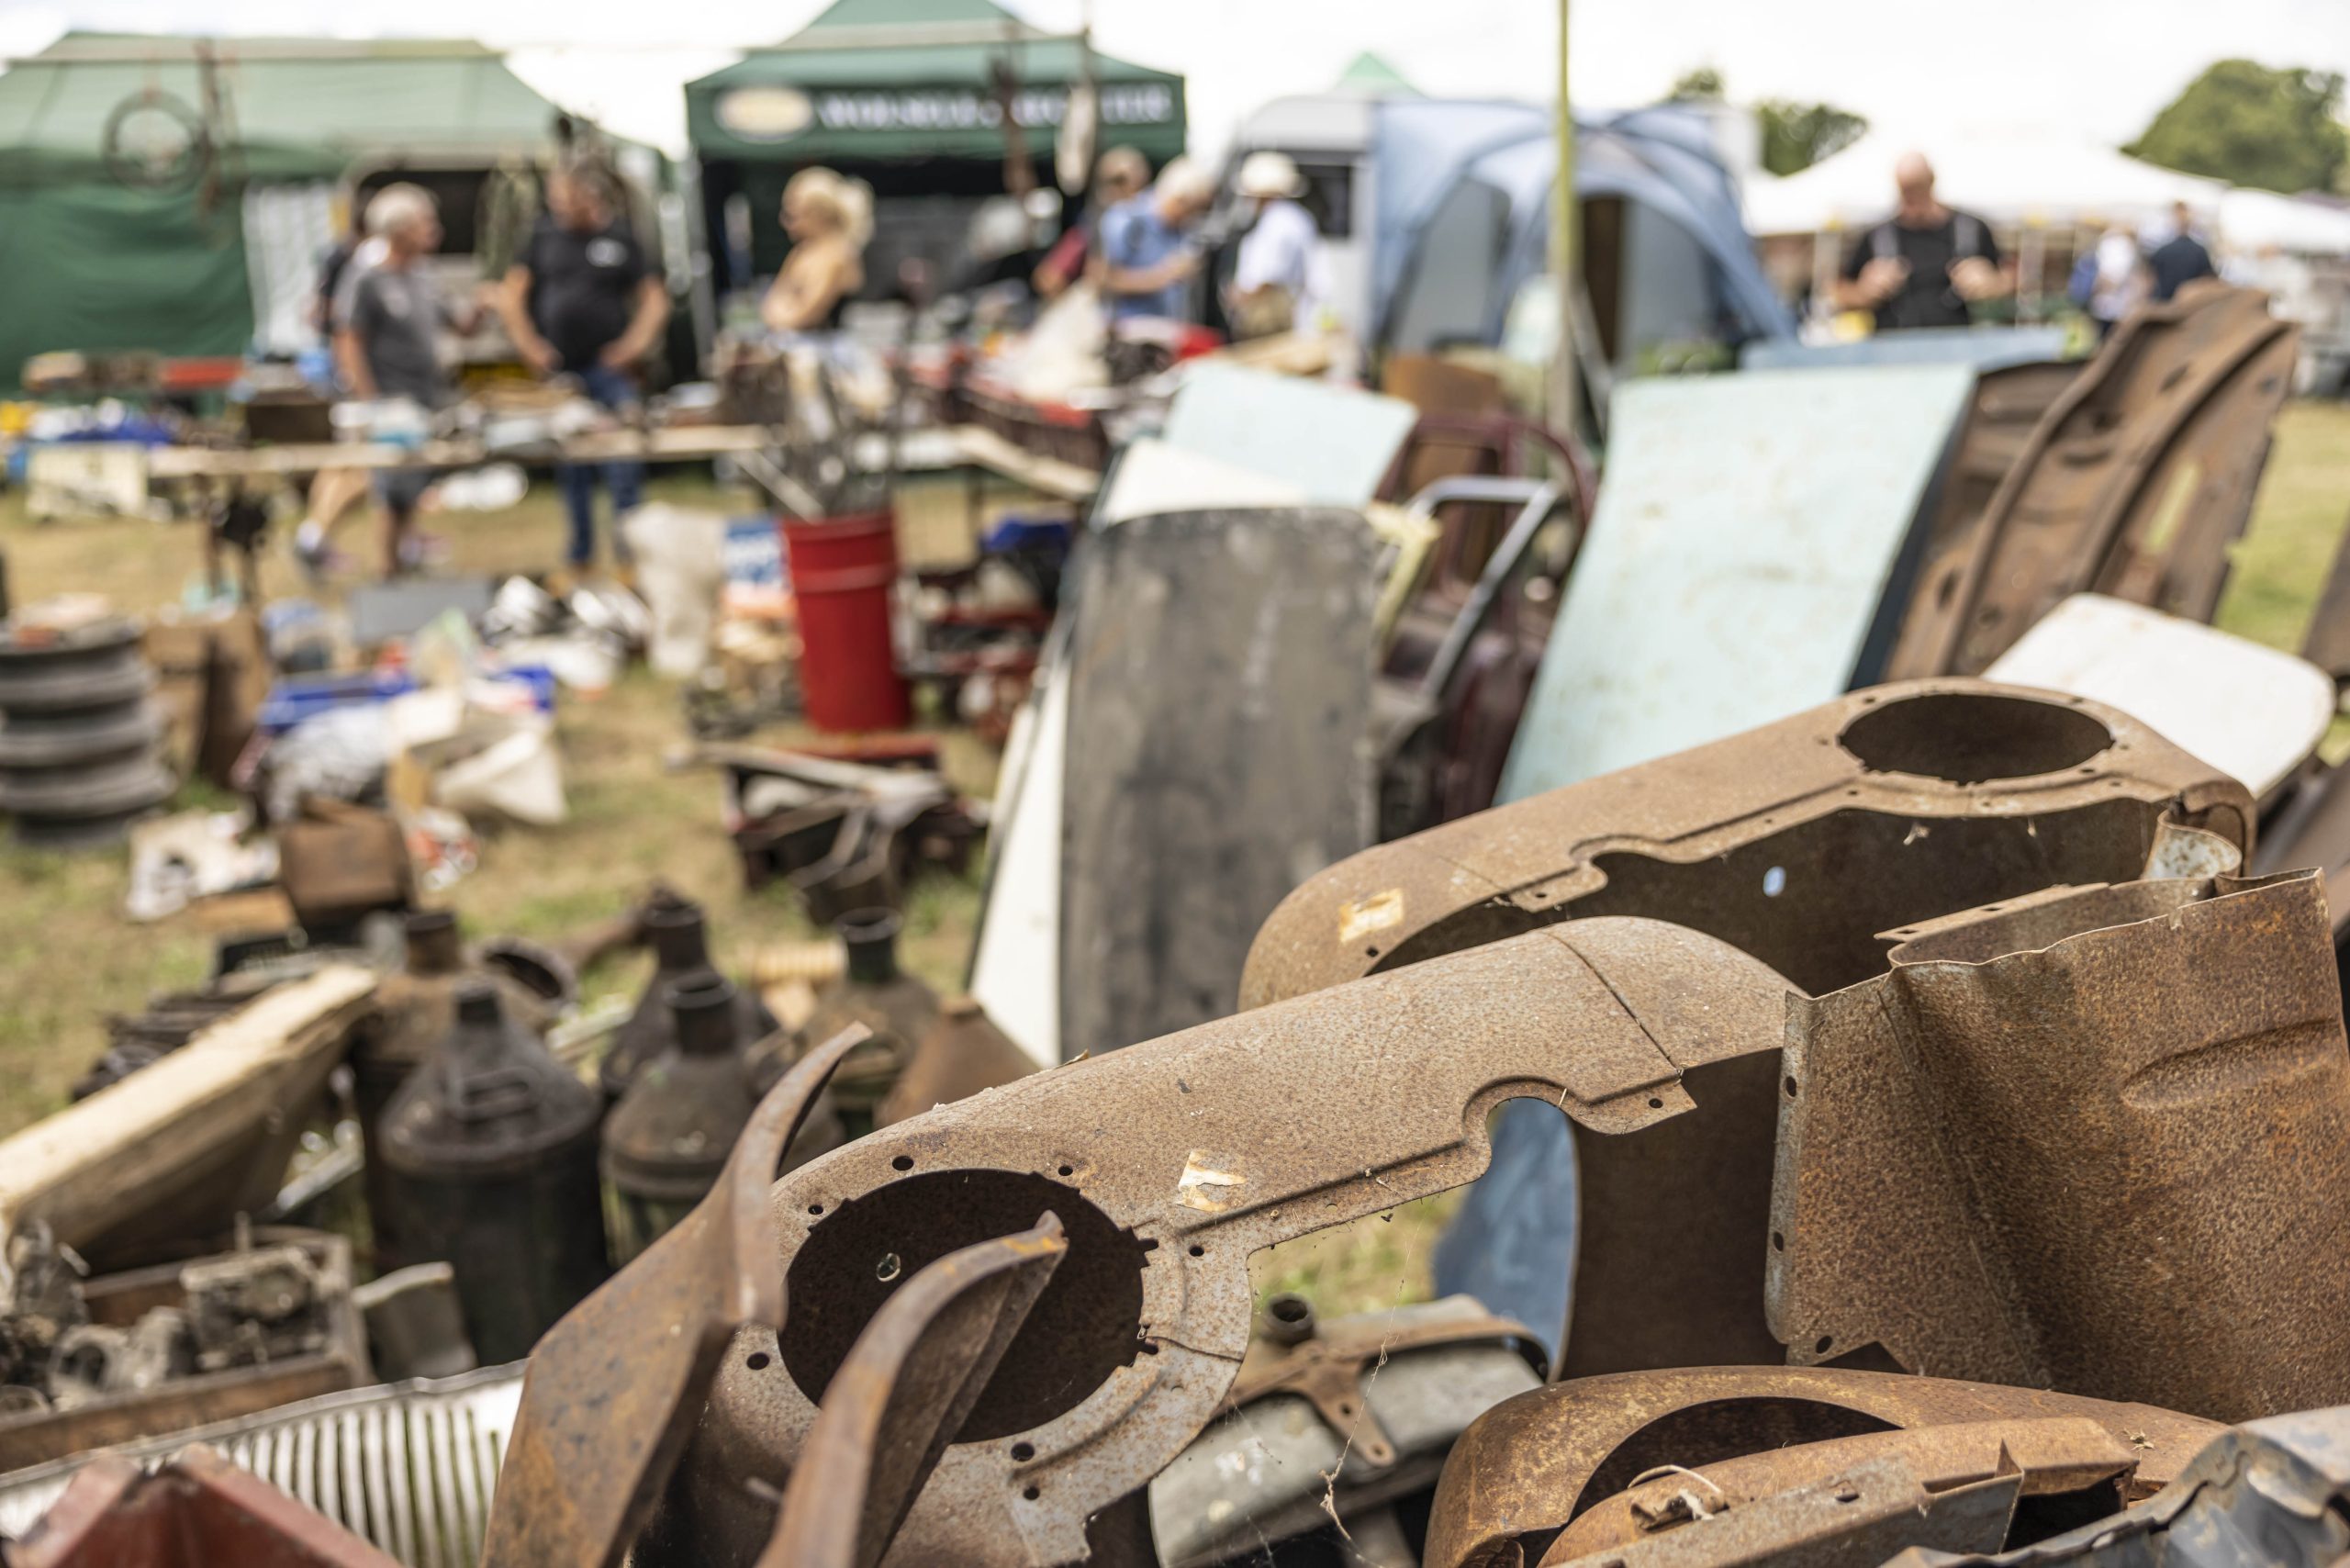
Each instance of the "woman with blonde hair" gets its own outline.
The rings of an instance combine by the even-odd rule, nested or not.
[[[788,333],[837,329],[844,303],[864,285],[862,252],[871,230],[871,192],[863,182],[845,178],[828,168],[813,167],[801,170],[787,183],[781,204],[781,222],[794,244],[761,305],[761,318],[770,329]]]

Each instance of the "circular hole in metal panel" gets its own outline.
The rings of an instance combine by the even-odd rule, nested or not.
[[[2094,717],[2069,707],[2024,698],[1980,693],[1944,692],[1923,694],[1880,705],[1852,719],[1838,737],[1844,749],[1872,770],[1937,778],[1962,784],[2039,776],[2079,767],[2110,747],[2113,734]]]

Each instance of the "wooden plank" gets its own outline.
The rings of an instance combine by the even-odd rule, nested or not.
[[[1102,474],[1070,463],[1026,452],[993,431],[975,426],[955,427],[956,446],[965,460],[1029,487],[1062,499],[1080,501],[1090,498],[1101,485]]]
[[[372,1009],[376,976],[356,966],[337,965],[269,991],[151,1066],[0,1143],[0,1240],[30,1219],[47,1220],[61,1243],[84,1249],[151,1207],[178,1205],[195,1171],[220,1178],[226,1222],[258,1193],[273,1193],[283,1173],[283,1152],[299,1130],[290,1114],[317,1091],[341,1055],[349,1031]],[[279,1148],[278,1170],[266,1170],[271,1147]]]
[[[478,441],[440,441],[414,447],[379,442],[346,442],[274,445],[250,449],[176,447],[155,448],[147,457],[150,480],[301,473],[328,469],[462,468],[509,456],[515,461],[535,463],[549,460],[542,454],[511,454],[488,451]],[[563,460],[590,462],[632,459],[650,462],[699,460],[727,454],[761,450],[774,443],[772,433],[758,426],[679,426],[642,432],[621,430],[586,433],[564,442],[559,453]]]

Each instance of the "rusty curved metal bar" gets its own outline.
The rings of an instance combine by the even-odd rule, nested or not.
[[[897,1259],[906,1271],[1050,1207],[1067,1227],[1070,1250],[901,1529],[891,1562],[1041,1564],[1084,1560],[1090,1523],[1163,1469],[1216,1416],[1247,1348],[1251,1315],[1248,1257],[1261,1248],[1464,1183],[1487,1163],[1486,1116],[1504,1099],[1538,1095],[1594,1129],[1626,1133],[1672,1119],[1695,1103],[1683,1074],[1712,1062],[1780,1047],[1787,985],[1765,966],[1703,935],[1654,922],[1596,919],[1525,936],[1050,1070],[873,1134],[779,1179],[771,1196],[793,1308],[779,1336],[745,1335],[724,1362],[654,1539],[676,1544],[670,1556],[639,1547],[639,1562],[741,1560],[767,1538],[773,1505],[759,1506],[759,1479],[784,1474],[806,1450],[815,1403],[850,1342],[890,1293],[874,1260]]]
[[[1069,1247],[1058,1219],[1048,1212],[1024,1232],[964,1249],[927,1265],[873,1317],[826,1391],[783,1499],[778,1525],[756,1568],[873,1568],[879,1561],[942,1453],[957,1434]]]
[[[813,1048],[790,1069],[754,1112],[716,1184],[692,1213],[553,1327],[535,1348],[498,1483],[485,1548],[485,1568],[531,1568],[548,1562],[616,1568],[650,1512],[693,1427],[722,1354],[744,1324],[779,1324],[785,1305],[784,1277],[771,1263],[774,1242],[767,1195],[780,1159],[844,1055],[870,1036],[858,1025]]]
[[[2125,1503],[2150,1495],[2177,1477],[2201,1447],[2223,1429],[2220,1424],[2159,1408],[1981,1383],[1827,1368],[1741,1367],[1621,1373],[1554,1384],[1498,1405],[1469,1428],[1456,1444],[1438,1489],[1423,1559],[1426,1568],[1491,1568],[1517,1562],[1527,1540],[1553,1533],[1661,1464],[1704,1470],[1748,1456],[1877,1434],[2065,1417],[2087,1417],[2128,1447],[2135,1464],[2121,1492]]]

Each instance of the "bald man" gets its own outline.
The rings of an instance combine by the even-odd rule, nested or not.
[[[1839,309],[1873,311],[1878,330],[1969,326],[1973,305],[2013,291],[2014,269],[2003,258],[1986,223],[1975,216],[1944,207],[1935,196],[1933,169],[1921,154],[1905,154],[1896,167],[1897,207],[1893,217],[1862,234],[1848,257],[1833,297]]]

